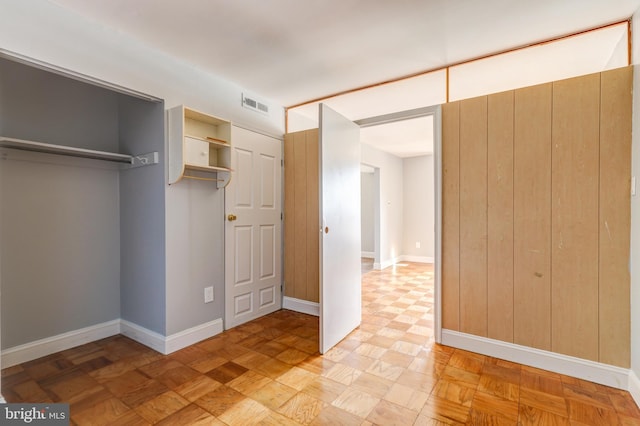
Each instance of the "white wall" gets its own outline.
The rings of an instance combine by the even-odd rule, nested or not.
[[[407,260],[433,261],[434,255],[434,238],[435,234],[434,225],[434,166],[433,155],[422,156],[403,159],[403,192],[404,196],[403,207],[403,255],[408,256]],[[420,248],[416,247],[416,242],[420,242]]]
[[[361,172],[361,248],[363,255],[366,254],[374,253],[375,249],[375,174],[372,172]]]
[[[44,0],[0,0],[0,48],[164,99],[167,108],[182,104],[231,121],[236,124],[279,137],[284,133],[284,112],[282,107],[265,100],[270,106],[270,115],[259,114],[242,108],[240,101],[243,88],[236,84],[199,70],[186,63],[168,56],[118,32],[113,31]],[[220,236],[223,217],[223,191],[214,191],[201,198],[202,185],[177,184],[166,188],[166,236],[167,280],[166,284],[167,314],[165,334],[169,335],[223,317],[223,311],[202,303],[203,286],[212,284],[199,282],[201,273],[192,270],[194,255],[198,266],[208,259],[222,259],[224,242]],[[221,267],[211,280],[215,286],[216,298],[223,297],[223,271]],[[186,232],[186,226],[198,232]],[[210,241],[217,242],[212,248]]]
[[[380,180],[380,240],[379,244],[380,254],[380,267],[384,268],[391,265],[402,255],[403,211],[403,180],[402,159],[378,150],[368,145],[361,144],[361,159],[362,163],[379,168]]]
[[[630,264],[631,286],[631,369],[636,377],[640,377],[640,249],[640,194],[631,197],[631,243]],[[632,176],[640,179],[640,96],[638,92],[640,85],[640,73],[637,68],[634,71],[633,121],[632,136]],[[633,26],[632,30],[633,42],[632,63],[637,67],[640,62],[640,9],[634,15],[632,20]],[[633,398],[640,404],[640,387]],[[620,307],[625,310],[628,307]]]

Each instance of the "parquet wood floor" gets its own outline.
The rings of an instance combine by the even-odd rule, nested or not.
[[[72,424],[83,425],[407,425],[640,425],[640,412],[629,393],[569,377],[434,344],[433,339],[433,273],[430,265],[409,263],[382,271],[371,271],[363,275],[363,324],[323,357],[317,353],[318,318],[283,310],[243,325],[165,357],[123,336],[115,336],[2,370],[2,394],[10,402],[70,402]]]

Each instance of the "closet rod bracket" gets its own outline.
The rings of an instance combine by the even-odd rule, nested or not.
[[[151,152],[146,154],[134,155],[131,158],[131,168],[140,167],[159,163],[159,156],[158,152]]]

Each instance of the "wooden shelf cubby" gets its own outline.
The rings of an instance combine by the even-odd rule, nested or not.
[[[206,114],[180,105],[167,111],[167,119],[169,147],[169,184],[174,184],[184,178],[215,181],[218,188],[224,187],[229,181],[231,173],[230,163],[231,151],[231,122]]]

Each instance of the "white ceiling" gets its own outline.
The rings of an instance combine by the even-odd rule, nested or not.
[[[282,106],[290,106],[367,85],[389,80],[569,34],[627,19],[640,7],[640,0],[404,0],[396,1],[362,0],[49,0],[96,22],[139,39],[151,46],[233,82]]]
[[[368,127],[364,127],[360,129],[361,142],[390,153],[402,158],[414,157],[433,153],[433,115],[409,119]]]

